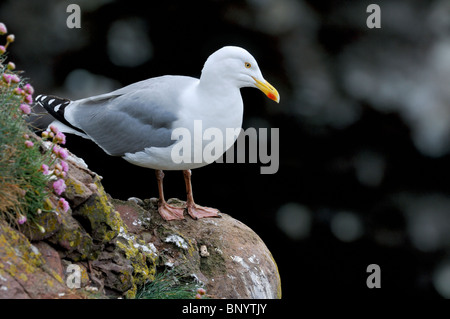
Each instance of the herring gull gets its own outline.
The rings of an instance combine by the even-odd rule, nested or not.
[[[252,55],[242,47],[228,46],[220,49],[210,55],[203,67],[200,79],[186,76],[163,76],[152,78],[135,83],[109,93],[73,101],[49,95],[38,95],[35,100],[55,119],[50,123],[63,132],[75,134],[92,140],[108,154],[112,156],[119,156],[131,163],[143,167],[155,169],[158,184],[159,198],[158,212],[166,220],[174,220],[183,219],[185,209],[192,218],[219,217],[217,209],[195,205],[191,184],[191,169],[205,166],[221,156],[235,142],[237,135],[232,141],[224,140],[221,152],[212,159],[206,160],[201,157],[204,146],[195,148],[195,144],[206,139],[203,134],[207,128],[214,128],[225,133],[227,128],[241,129],[243,117],[243,103],[240,91],[241,87],[254,87],[259,89],[274,101],[279,102],[279,95],[276,89],[264,79],[256,61]],[[187,194],[186,208],[178,208],[170,205],[165,201],[163,190],[163,170],[183,170]],[[174,161],[173,150],[186,136],[174,138],[173,133],[176,128],[182,128],[193,134],[191,148],[186,151],[191,158],[200,158],[200,161]],[[202,131],[196,131],[194,125],[200,121]]]

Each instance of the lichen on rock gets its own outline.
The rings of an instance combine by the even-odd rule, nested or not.
[[[0,298],[32,298],[51,297],[60,293],[68,292],[67,288],[63,283],[62,278],[53,270],[48,266],[38,249],[32,245],[25,236],[9,226],[4,222],[0,221]]]
[[[123,227],[123,223],[119,215],[109,201],[108,197],[103,187],[100,182],[100,179],[97,175],[94,179],[94,183],[97,189],[97,192],[93,193],[83,204],[74,209],[73,214],[74,217],[79,219],[85,228],[88,228],[89,232],[94,240],[103,243],[109,242],[118,235],[121,227]]]
[[[76,261],[88,259],[95,259],[98,254],[95,250],[92,238],[86,231],[71,215],[69,210],[68,212],[60,214],[61,218],[61,226],[58,232],[49,238],[48,242],[57,245],[61,248],[61,254],[71,260]]]

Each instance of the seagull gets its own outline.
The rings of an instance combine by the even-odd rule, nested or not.
[[[159,193],[158,212],[167,221],[184,219],[184,210],[194,219],[220,216],[218,209],[198,205],[194,202],[191,181],[191,169],[202,167],[221,157],[224,152],[235,143],[237,135],[230,141],[224,141],[222,151],[215,155],[214,159],[193,161],[175,161],[173,149],[186,138],[191,138],[194,142],[191,148],[184,151],[194,159],[203,150],[194,144],[206,140],[204,133],[207,128],[214,128],[225,133],[227,128],[241,129],[243,118],[243,102],[239,88],[248,87],[258,88],[270,99],[279,103],[280,97],[277,91],[263,76],[254,57],[245,49],[234,46],[226,46],[211,54],[205,62],[200,78],[169,75],[151,78],[127,86],[112,92],[74,101],[50,95],[40,95],[34,100],[52,116],[52,124],[64,133],[75,134],[93,141],[109,155],[118,156],[135,165],[155,170]],[[183,170],[187,195],[186,208],[170,206],[165,200],[163,189],[164,170]],[[194,135],[190,137],[180,136],[174,138],[173,133],[178,127]],[[195,130],[195,123],[201,123],[202,130]]]

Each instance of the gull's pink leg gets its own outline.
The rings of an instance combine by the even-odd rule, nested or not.
[[[192,176],[191,170],[185,170],[183,171],[186,187],[187,196],[186,207],[188,212],[191,217],[195,219],[211,217],[221,217],[218,210],[213,208],[205,207],[200,206],[195,204],[193,197],[191,182],[191,174]]]
[[[164,174],[162,170],[157,170],[155,171],[158,184],[159,196],[159,200],[158,211],[164,220],[179,220],[184,219],[183,212],[184,214],[184,208],[180,208],[174,207],[168,204],[165,200],[163,190],[163,182]]]

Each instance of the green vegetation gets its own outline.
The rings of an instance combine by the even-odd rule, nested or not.
[[[9,223],[18,225],[33,222],[37,215],[44,211],[53,210],[68,210],[69,206],[63,197],[55,200],[53,205],[49,199],[53,192],[57,195],[61,195],[65,188],[64,180],[68,167],[63,160],[67,155],[67,151],[56,144],[65,144],[65,136],[55,128],[51,130],[44,132],[43,136],[51,141],[45,148],[41,138],[32,133],[27,126],[26,118],[31,112],[34,89],[17,71],[14,62],[6,62],[7,48],[16,38],[11,34],[7,35],[7,30],[4,24],[0,22],[0,39],[5,36],[5,45],[0,45],[0,219],[5,220]],[[46,232],[42,226],[37,225],[41,231]]]
[[[188,278],[180,276],[175,270],[171,269],[169,270],[165,269],[165,270],[156,274],[154,280],[146,284],[138,290],[135,298],[138,299],[200,299],[205,297],[205,291],[199,282],[192,277]]]

